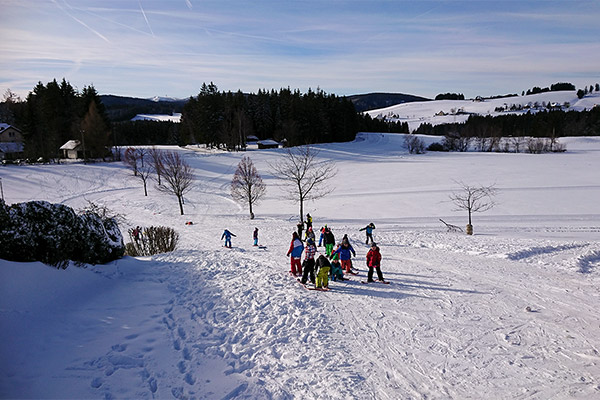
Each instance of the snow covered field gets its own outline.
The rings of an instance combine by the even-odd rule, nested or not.
[[[435,153],[409,155],[404,148],[402,135],[360,134],[354,142],[319,145],[320,157],[336,162],[339,173],[332,182],[334,193],[306,206],[318,227],[328,224],[338,240],[347,232],[356,249],[360,275],[345,283],[332,283],[330,292],[307,291],[288,275],[289,260],[285,255],[298,218],[297,205],[282,200],[281,186],[269,172],[268,163],[276,160],[283,150],[249,151],[250,156],[267,184],[267,198],[255,208],[256,220],[248,220],[248,211],[231,200],[228,188],[242,153],[209,154],[193,149],[177,149],[195,170],[196,186],[186,197],[185,215],[180,217],[176,199],[151,188],[146,198],[141,184],[122,163],[9,166],[0,168],[5,200],[10,204],[31,200],[58,202],[80,209],[92,201],[127,217],[121,231],[135,226],[166,225],[181,233],[180,247],[172,253],[140,258],[127,257],[110,264],[57,270],[38,263],[0,262],[0,398],[21,398],[376,399],[531,399],[600,398],[600,175],[600,138],[561,138],[568,152],[557,154]],[[467,213],[455,211],[448,198],[460,183],[497,186],[497,207],[473,217],[474,236],[448,232],[439,219],[464,227]],[[362,228],[372,221],[378,228],[373,232],[383,255],[382,270],[391,285],[363,285],[366,251]],[[219,239],[225,227],[236,234],[232,249],[223,248]],[[252,231],[258,226],[264,250],[252,247]]]

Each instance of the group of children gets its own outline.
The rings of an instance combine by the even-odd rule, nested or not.
[[[312,225],[312,217],[307,213],[306,230],[304,239],[302,239],[304,224],[300,221],[297,231],[294,231],[287,255],[290,259],[290,273],[295,276],[301,276],[300,283],[305,284],[309,281],[314,284],[316,288],[328,288],[329,280],[338,281],[350,280],[343,274],[353,274],[351,256],[356,257],[356,253],[346,234],[334,250],[335,238],[331,229],[326,225],[320,229],[319,246],[325,245],[325,254],[319,255],[315,261],[317,250],[316,240]],[[366,245],[371,241],[371,246],[366,257],[366,262],[368,269],[367,282],[374,282],[373,274],[375,270],[379,281],[385,282],[380,268],[381,258],[380,249],[373,240],[372,232],[375,228],[375,224],[371,223],[359,231],[366,231]],[[231,237],[236,235],[225,229],[220,240],[225,239],[225,247],[231,248]],[[258,227],[253,232],[254,246],[258,246]],[[301,262],[303,252],[305,259]]]
[[[346,234],[334,250],[335,238],[330,228],[325,225],[320,231],[319,248],[323,243],[325,247],[325,255],[321,254],[315,261],[316,248],[314,232],[312,230],[312,218],[311,225],[307,227],[306,238],[306,248],[301,238],[301,230],[292,233],[292,240],[287,255],[290,259],[291,268],[290,273],[295,276],[302,276],[300,283],[305,284],[309,281],[315,284],[315,288],[328,288],[329,279],[336,281],[348,280],[343,274],[353,274],[351,256],[356,257],[356,253]],[[381,258],[380,249],[373,240],[372,231],[376,227],[372,222],[360,231],[367,230],[367,245],[371,239],[371,247],[366,257],[366,261],[368,269],[368,277],[367,282],[374,282],[373,277],[374,269],[377,273],[378,280],[384,282],[383,275],[380,268]],[[300,263],[303,251],[305,255],[304,261]]]

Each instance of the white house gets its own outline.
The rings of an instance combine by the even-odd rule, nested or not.
[[[83,149],[79,140],[70,140],[60,147],[62,154],[63,158],[74,159],[83,158]]]

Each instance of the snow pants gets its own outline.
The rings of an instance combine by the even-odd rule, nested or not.
[[[301,263],[300,258],[290,257],[291,263],[291,273],[294,275],[298,274],[302,274],[302,267]]]
[[[321,267],[316,277],[316,281],[315,286],[317,288],[326,287],[324,288],[328,287],[328,277],[330,269],[330,267],[324,266],[325,267]]]
[[[227,247],[231,248],[232,246],[231,242],[231,238],[225,238],[225,247]]]
[[[374,268],[376,269],[378,280],[382,281],[384,280],[383,275],[381,271],[380,266],[374,266],[376,267],[370,266],[368,266],[369,270],[368,271],[368,281],[372,281],[373,276],[373,272]]]
[[[346,259],[348,260],[341,260],[341,265],[342,269],[346,271],[346,273],[350,273],[351,271],[352,264],[350,259]]]
[[[311,283],[315,283],[315,276],[314,272],[315,262],[314,258],[306,258],[302,264],[303,275],[302,276],[301,283],[306,284],[309,278]]]
[[[374,242],[373,238],[372,233],[366,233],[366,244],[369,244],[369,240],[370,238],[372,244]]]
[[[333,251],[333,244],[325,244],[326,254],[327,257],[330,257]]]

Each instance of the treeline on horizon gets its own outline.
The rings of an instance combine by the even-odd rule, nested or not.
[[[181,123],[146,121],[111,122],[100,97],[93,86],[85,87],[80,93],[64,79],[59,83],[55,80],[45,85],[39,82],[24,101],[8,92],[0,106],[0,121],[15,125],[23,132],[25,143],[25,158],[55,159],[59,157],[61,146],[69,140],[80,140],[85,143],[85,158],[100,158],[109,155],[107,149],[113,146],[172,144],[177,145],[200,144],[232,150],[243,150],[247,136],[253,135],[261,139],[272,139],[290,146],[318,143],[352,141],[357,132],[409,133],[408,123],[372,118],[367,114],[357,113],[351,99],[310,89],[305,93],[287,88],[277,91],[260,90],[255,94],[220,92],[214,83],[203,84],[198,95],[189,99],[183,107]],[[438,125],[422,124],[415,133],[444,136],[450,134],[459,134],[467,137],[496,136],[530,136],[534,137],[587,136],[600,136],[600,107],[587,111],[545,111],[520,115],[510,114],[495,117],[473,115],[464,123]]]
[[[262,139],[272,139],[290,146],[317,143],[352,141],[359,131],[370,131],[408,133],[408,124],[384,121],[373,119],[368,114],[359,114],[349,99],[326,93],[320,89],[314,90],[310,89],[305,93],[287,88],[276,91],[259,90],[257,94],[222,92],[212,83],[202,85],[199,95],[190,98],[183,108],[179,133],[182,141],[188,143],[203,143],[210,147],[219,147],[223,145],[228,149],[238,149],[245,144],[245,137],[252,135]]]
[[[219,92],[215,84],[203,84],[198,95],[189,99],[183,108],[181,123],[148,121],[134,121],[110,122],[107,111],[93,85],[85,88],[79,93],[65,78],[59,83],[56,79],[45,85],[39,82],[23,101],[10,93],[5,94],[5,101],[0,104],[0,120],[16,126],[23,132],[25,144],[25,157],[30,158],[54,159],[60,156],[60,147],[70,140],[81,140],[84,144],[86,158],[101,158],[107,155],[106,149],[113,146],[168,144],[175,145],[202,144],[234,150],[244,149],[247,136],[253,135],[261,139],[271,139],[293,145],[353,140],[358,131],[397,132],[408,132],[408,124],[377,120],[357,112],[349,99],[326,93],[318,89],[302,93],[298,90],[282,89],[278,91],[262,90],[255,94]]]
[[[495,116],[470,115],[466,122],[460,123],[441,124],[434,126],[428,123],[421,124],[413,133],[437,136],[457,136],[469,138],[476,137],[524,137],[553,138],[571,136],[600,136],[600,107],[595,107],[590,110],[582,111],[570,111],[552,110],[521,114],[510,114]]]

